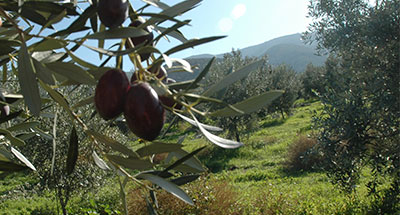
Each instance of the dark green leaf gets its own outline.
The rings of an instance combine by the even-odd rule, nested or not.
[[[163,15],[171,17],[171,18],[182,14],[183,13],[192,9],[198,5],[201,1],[202,0],[188,0],[181,2],[171,7],[165,9],[160,13]],[[151,17],[145,24],[147,25],[151,25],[157,23],[157,22],[161,22],[167,20],[164,18]]]
[[[21,13],[22,16],[28,19],[33,22],[41,25],[45,25],[48,22],[46,18],[39,13],[33,9],[27,7],[23,7]],[[52,28],[51,25],[50,27]]]
[[[104,31],[98,32],[87,36],[88,39],[96,39],[100,40],[109,39],[119,39],[131,37],[136,37],[143,36],[149,34],[149,33],[142,29],[140,29],[133,27],[127,27],[123,28],[115,28]]]
[[[154,40],[154,41],[158,41],[161,37],[168,35],[175,38],[183,43],[187,42],[188,41],[184,36],[182,33],[177,30],[178,29],[183,26],[189,23],[188,20],[187,22],[179,23],[178,23],[173,26],[169,28],[164,28],[160,26],[156,26],[155,28],[160,31],[161,31],[161,34],[157,36]]]
[[[35,66],[36,74],[38,78],[47,84],[54,85],[55,85],[55,79],[53,75],[53,72],[49,69],[42,63],[33,58],[32,58],[34,66]]]
[[[14,112],[9,114],[8,116],[0,117],[0,124],[1,124],[17,117],[23,112],[21,109],[20,111]]]
[[[92,27],[93,32],[97,32],[98,28],[98,19],[97,14],[90,17],[90,19],[91,29]]]
[[[37,134],[33,132],[31,133],[29,133],[19,134],[15,136],[19,138],[24,141],[25,141],[36,136]]]
[[[65,29],[58,32],[50,36],[59,36],[66,35],[71,33],[80,31],[88,29],[85,25],[88,19],[93,16],[96,16],[97,8],[93,5],[92,5],[85,9],[85,10],[72,24]]]
[[[158,176],[157,176],[150,174],[141,174],[136,177],[141,178],[147,180],[159,186],[168,192],[169,192],[178,198],[187,203],[191,205],[195,205],[194,204],[190,197],[182,190],[176,185],[175,184],[164,179]]]
[[[104,49],[104,46],[105,40],[98,40],[98,48]],[[104,24],[100,23],[100,28],[99,30],[100,32],[105,31],[106,28]],[[99,58],[101,61],[103,53],[100,53],[99,51]]]
[[[73,81],[75,81],[79,83],[91,85],[95,85],[97,83],[93,76],[86,71],[80,67],[72,63],[64,62],[55,62],[47,64],[47,67],[53,71]]]
[[[66,171],[68,175],[72,173],[75,167],[77,159],[78,159],[79,147],[79,143],[77,133],[75,128],[74,126],[71,132],[69,142],[69,146],[67,156]]]
[[[113,162],[126,168],[128,168],[132,170],[145,170],[149,169],[153,167],[153,164],[147,160],[141,160],[137,158],[125,158],[120,156],[114,155],[106,155],[109,160]]]
[[[1,161],[0,159],[0,171],[11,172],[21,171],[26,169],[28,168],[27,166],[23,166],[15,163],[5,161]]]
[[[188,88],[188,87],[193,88],[197,87],[198,85],[196,84],[192,85],[192,84],[194,80],[187,80],[189,81],[175,82],[177,83],[168,84],[168,87],[173,90],[189,89]]]
[[[34,51],[47,51],[62,48],[66,46],[67,44],[67,42],[62,40],[55,39],[51,39],[47,38],[49,39],[45,39],[41,42],[34,45]]]
[[[193,82],[188,86],[186,90],[187,90],[193,87],[201,81],[207,74],[211,67],[211,66],[215,59],[215,57],[213,57],[204,68],[199,74]]]
[[[87,68],[90,69],[94,70],[98,68],[98,67],[90,63],[85,61],[77,56],[71,51],[67,49],[65,49],[68,54],[71,58],[72,59],[77,63],[82,66]]]
[[[54,140],[53,139],[53,137],[47,133],[40,129],[36,127],[34,127],[33,130],[42,137],[50,141]]]
[[[16,50],[16,49],[11,46],[15,44],[15,42],[7,40],[0,40],[0,56],[3,55],[7,55],[12,52]]]
[[[25,142],[19,138],[13,136],[11,132],[5,129],[1,129],[0,127],[0,134],[4,135],[12,144],[12,145],[17,146],[21,146],[25,145]]]
[[[205,170],[200,170],[196,168],[193,168],[192,166],[185,164],[181,164],[179,165],[175,167],[174,166],[174,170],[184,173],[189,174],[199,174],[205,172]]]
[[[27,50],[26,44],[22,43],[20,48],[19,55],[18,70],[19,74],[18,77],[21,89],[22,94],[24,98],[25,102],[29,109],[34,115],[38,116],[40,112],[41,108],[41,100],[35,74],[35,69],[32,62],[31,58]]]
[[[75,104],[72,108],[74,108],[74,109],[79,107],[94,103],[94,96],[90,96],[82,100]]]
[[[63,20],[63,18],[67,15],[67,11],[65,10],[64,10],[57,15],[51,18],[46,24],[42,26],[40,32],[39,30],[39,34],[45,29],[52,25],[53,24],[57,23]]]
[[[78,13],[74,10],[64,5],[55,3],[50,1],[25,1],[23,5],[23,9],[24,7],[28,7],[32,9],[50,13],[54,15],[60,14],[62,11],[66,10],[68,15],[78,15]]]
[[[24,122],[14,125],[13,126],[8,128],[7,130],[10,131],[25,130],[33,128],[38,126],[39,124],[39,122]]]
[[[72,113],[69,106],[68,102],[62,94],[57,91],[46,84],[40,81],[42,88],[46,90],[52,98],[55,101],[63,107],[67,113],[69,113],[71,117],[72,115]]]
[[[171,182],[179,186],[189,183],[197,179],[201,175],[195,174],[197,175],[192,175],[182,176],[178,178],[171,180]]]
[[[114,150],[115,150],[131,157],[138,157],[137,153],[134,152],[130,149],[123,145],[117,141],[109,137],[96,132],[91,130],[86,131],[88,134],[93,136],[94,138],[110,147]]]
[[[151,174],[159,176],[165,178],[169,178],[173,176],[175,176],[169,172],[165,172],[156,170],[149,170],[151,171],[147,171],[141,172],[147,174]]]
[[[284,93],[284,91],[276,90],[274,91],[269,91],[265,93],[255,96],[252,97],[240,102],[233,105],[232,106],[242,111],[246,114],[248,114],[258,110],[262,108],[266,107],[273,102],[273,101]],[[211,116],[228,117],[241,115],[241,114],[227,107],[226,108],[219,110],[216,111],[209,114]]]
[[[170,144],[158,142],[154,142],[150,144],[141,148],[136,151],[139,155],[141,157],[162,153],[176,151],[176,150],[181,148],[183,146],[179,144]]]
[[[195,94],[189,93],[185,93],[184,95],[187,99],[189,102],[191,97],[193,101],[193,98],[197,99],[199,101],[206,101],[215,103],[220,104],[228,107],[226,107],[226,108],[231,110],[239,115],[244,113],[243,111],[238,109],[231,105],[221,100],[213,98],[203,96]]]
[[[193,39],[186,42],[180,45],[174,47],[165,52],[166,55],[170,55],[172,54],[188,48],[192,48],[195,46],[210,42],[216,40],[224,38],[226,36],[217,36],[213,37],[209,37],[200,39]]]

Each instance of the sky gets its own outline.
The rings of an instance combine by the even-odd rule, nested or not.
[[[215,36],[226,35],[226,38],[179,53],[174,56],[181,58],[199,54],[219,54],[229,52],[233,49],[237,49],[259,44],[272,39],[282,36],[306,31],[308,24],[312,21],[307,16],[307,12],[308,0],[203,0],[199,6],[188,12],[179,18],[183,20],[186,19],[191,19],[191,26],[183,27],[181,30],[188,39]],[[179,1],[173,0],[162,1],[172,6]],[[162,48],[174,45],[173,44],[163,43]]]
[[[190,26],[186,26],[179,29],[188,39],[216,36],[228,36],[222,39],[179,52],[170,56],[174,58],[183,58],[195,55],[204,54],[212,54],[214,55],[229,52],[233,49],[238,49],[262,43],[275,38],[291,34],[304,32],[311,21],[307,17],[307,10],[308,0],[203,0],[197,7],[177,18],[181,20],[191,19]],[[81,48],[75,53],[79,56],[85,56],[85,60],[97,65],[100,65],[99,55],[95,52]],[[169,49],[181,43],[172,37],[170,42],[163,40],[155,47],[164,52]],[[145,4],[140,0],[130,0],[133,7],[137,9]],[[160,0],[170,6],[181,2],[180,0]],[[148,7],[144,12],[160,12],[160,9],[153,7]],[[130,71],[133,66],[129,63],[124,63],[123,71]],[[91,40],[87,45],[97,46],[97,41]],[[115,66],[115,61],[113,60],[106,66]],[[122,24],[125,26],[129,25],[129,19]],[[128,57],[124,57],[124,62],[129,61]],[[65,25],[62,21],[60,25]]]

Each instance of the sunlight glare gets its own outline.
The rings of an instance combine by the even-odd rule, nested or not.
[[[235,19],[237,19],[244,15],[246,12],[246,5],[242,3],[238,4],[233,8],[233,9],[231,13],[232,17]]]

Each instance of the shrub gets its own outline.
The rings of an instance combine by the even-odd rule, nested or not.
[[[288,151],[288,157],[286,163],[286,164],[289,169],[296,170],[304,170],[306,171],[311,170],[316,167],[314,166],[317,164],[321,161],[321,155],[315,150],[314,149],[318,141],[314,138],[310,138],[305,136],[301,136],[296,140],[295,140],[289,148]]]
[[[164,190],[157,192],[158,207],[157,212],[161,215],[175,214],[212,215],[237,215],[242,214],[241,208],[238,203],[238,195],[228,183],[204,177],[201,177],[200,179],[184,187],[188,193],[194,200],[195,205],[191,206],[178,199],[173,197]],[[128,210],[130,214],[148,214],[146,203],[141,189],[138,188],[131,191],[128,197]]]

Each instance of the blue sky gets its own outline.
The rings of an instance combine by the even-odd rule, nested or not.
[[[181,20],[191,19],[191,26],[186,26],[180,29],[188,39],[205,37],[226,35],[226,38],[202,45],[174,54],[169,57],[179,58],[183,58],[194,55],[203,54],[219,54],[229,52],[233,49],[242,48],[262,43],[269,40],[285,35],[304,32],[311,20],[307,18],[307,10],[308,0],[203,0],[199,6],[177,18]],[[84,56],[84,59],[97,65],[101,62],[97,53],[81,47],[76,53],[80,56]],[[170,42],[163,41],[156,45],[161,51],[165,51],[180,43],[172,38]],[[136,10],[145,4],[141,1],[137,0],[129,0]],[[124,70],[128,71],[133,67],[126,56],[124,59]],[[176,0],[163,0],[161,1],[171,6],[181,1]],[[144,12],[160,12],[161,10],[154,7],[150,7]],[[111,60],[107,66],[115,66],[115,60]],[[92,40],[88,43],[96,47],[97,41]],[[124,24],[124,26],[130,25],[128,19]],[[61,29],[65,27],[61,27],[56,29]],[[59,25],[66,25],[62,23]],[[108,47],[106,42],[106,48]]]
[[[189,38],[197,38],[220,35],[227,35],[228,37],[208,44],[202,45],[193,49],[179,53],[173,57],[185,57],[193,55],[208,53],[211,54],[219,54],[231,51],[232,47],[236,49],[258,44],[274,38],[290,34],[304,32],[311,20],[307,18],[307,10],[308,0],[210,0],[204,0],[198,7],[186,13],[181,19],[192,19],[191,25],[181,29],[184,34]],[[174,4],[179,1],[168,0],[170,1],[163,1],[170,5]],[[161,44],[162,48],[170,46],[172,44]]]

